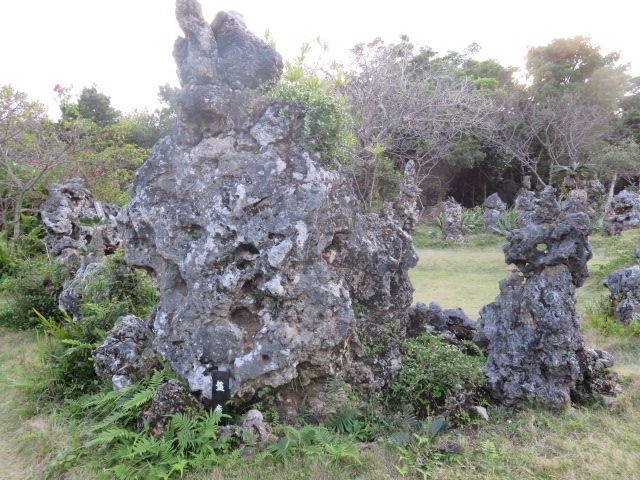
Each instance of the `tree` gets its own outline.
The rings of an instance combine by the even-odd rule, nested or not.
[[[37,102],[29,101],[27,95],[16,91],[11,86],[2,86],[0,90],[0,184],[3,189],[3,223],[6,227],[8,221],[7,216],[12,210],[12,249],[20,234],[20,222],[26,195],[30,192],[54,169],[68,161],[70,152],[85,133],[80,124],[69,125],[65,131],[46,117],[44,106]]]
[[[600,106],[586,101],[579,92],[569,92],[559,96],[548,96],[538,101],[525,96],[516,99],[510,111],[505,117],[497,140],[506,150],[512,154],[526,172],[533,174],[541,184],[546,185],[539,167],[543,166],[549,174],[557,167],[580,163],[591,148],[604,139],[612,114]]]
[[[353,120],[353,132],[358,142],[352,159],[361,200],[371,206],[379,195],[375,187],[380,184],[380,162],[390,161],[400,172],[410,159],[416,164],[418,182],[424,185],[435,167],[442,162],[467,165],[476,160],[476,153],[468,148],[470,139],[489,135],[493,127],[495,106],[491,99],[479,92],[472,81],[456,71],[458,57],[453,60],[437,58],[432,50],[424,49],[414,56],[414,47],[405,36],[399,44],[385,44],[379,39],[367,45],[361,44],[353,48],[354,64],[340,91],[345,95]]]
[[[103,127],[115,124],[120,116],[120,112],[110,106],[110,97],[98,91],[95,85],[91,87],[85,87],[75,103],[71,103],[70,98],[62,98],[60,106],[62,113],[62,118],[69,121],[81,118],[93,121],[98,126]]]
[[[599,175],[604,181],[608,181],[609,185],[608,195],[603,210],[606,213],[609,209],[612,202],[615,191],[616,182],[621,178],[629,182],[635,177],[640,176],[640,147],[632,140],[628,140],[619,145],[608,145],[603,148],[592,155],[592,160],[599,168]]]
[[[616,65],[620,57],[618,53],[613,52],[602,56],[599,46],[592,45],[589,37],[581,36],[570,38],[562,38],[553,40],[549,45],[530,48],[527,55],[526,67],[531,83],[530,91],[536,99],[541,99],[551,96],[558,97],[570,92],[580,91],[592,102],[604,108],[613,109],[627,90],[629,78],[626,72],[628,65]]]

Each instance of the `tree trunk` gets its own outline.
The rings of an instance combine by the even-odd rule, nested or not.
[[[17,195],[15,202],[14,208],[13,231],[13,236],[10,243],[10,251],[15,253],[17,244],[20,234],[20,230],[22,207],[25,191],[20,191]]]
[[[609,210],[611,206],[614,194],[616,181],[617,181],[617,173],[614,172],[611,182],[608,194],[607,199],[603,208],[603,214],[606,215]]]

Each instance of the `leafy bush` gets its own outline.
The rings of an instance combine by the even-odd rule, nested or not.
[[[520,212],[512,208],[508,208],[501,212],[498,223],[499,227],[502,232],[506,232],[514,230],[518,228],[520,219]]]
[[[628,325],[622,325],[615,316],[614,308],[609,295],[605,295],[594,305],[589,308],[587,312],[587,317],[589,324],[601,333],[605,335],[611,335],[625,337],[640,336],[640,322],[636,319],[632,319]]]
[[[484,232],[484,210],[482,206],[478,206],[468,209],[464,209],[462,216],[461,225],[465,228],[467,232],[476,234]]]
[[[337,435],[326,428],[318,426],[307,425],[299,429],[287,426],[282,427],[285,435],[280,439],[269,444],[265,450],[266,455],[275,462],[287,465],[291,457],[295,455],[301,455],[306,457],[317,456],[324,456],[330,462],[360,463],[357,454],[357,446],[347,438]]]
[[[386,390],[385,395],[388,404],[403,404],[409,402],[419,416],[426,417],[433,413],[442,412],[447,396],[455,392],[457,384],[461,386],[469,396],[477,395],[485,379],[482,369],[484,362],[484,357],[480,355],[471,356],[466,354],[458,348],[443,341],[442,337],[428,334],[424,334],[415,338],[409,339],[405,342],[404,347],[405,354],[403,362],[403,366],[398,375]]]
[[[34,308],[49,318],[61,321],[63,317],[58,308],[57,295],[61,288],[61,278],[60,274],[49,261],[46,255],[37,254],[33,256],[24,256],[21,251],[10,257],[10,270],[0,283],[0,291],[4,296],[7,303],[0,309],[0,326],[16,330],[25,330],[40,326],[39,318],[34,312]]]
[[[326,86],[314,77],[310,79],[299,79],[294,82],[281,82],[271,92],[272,97],[280,102],[295,104],[302,107],[305,115],[302,131],[302,147],[318,151],[323,159],[328,162],[338,161],[344,162],[352,142],[348,128],[348,116],[343,99],[329,95]]]
[[[99,383],[95,375],[91,353],[104,338],[107,333],[123,315],[134,314],[143,318],[148,315],[156,300],[155,290],[148,277],[143,271],[134,269],[125,263],[122,250],[113,255],[107,256],[86,288],[90,292],[80,309],[81,317],[74,320],[63,312],[62,319],[47,317],[36,310],[39,320],[45,329],[44,348],[45,368],[42,374],[41,389],[54,399],[74,397],[98,387]]]

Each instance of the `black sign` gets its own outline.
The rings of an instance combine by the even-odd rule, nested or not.
[[[212,372],[212,397],[211,395],[212,403],[212,408],[219,410],[225,414],[229,413],[227,403],[230,398],[229,382],[230,376],[230,371],[225,371],[217,370]]]

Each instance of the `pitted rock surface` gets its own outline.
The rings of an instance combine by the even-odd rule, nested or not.
[[[500,282],[500,295],[481,310],[475,342],[484,349],[487,359],[484,369],[491,394],[505,406],[516,406],[534,398],[549,406],[560,407],[567,405],[578,390],[596,392],[594,369],[598,360],[606,357],[607,366],[613,365],[613,358],[605,352],[601,355],[590,355],[583,343],[579,330],[579,318],[575,308],[575,288],[582,285],[587,274],[587,262],[591,257],[591,248],[588,241],[589,218],[586,212],[586,196],[572,193],[566,201],[558,202],[553,188],[547,187],[537,196],[530,191],[523,199],[520,228],[510,233],[510,244],[504,246],[506,263],[512,263],[520,270]]]
[[[283,70],[282,58],[278,53],[247,29],[242,16],[236,12],[219,12],[210,25],[203,18],[200,4],[195,0],[177,0],[176,5],[176,17],[185,36],[176,40],[173,54],[178,67],[178,75],[182,89],[177,96],[178,109],[173,138],[176,143],[195,147],[202,139],[228,133],[232,129],[245,127],[255,121],[262,113],[266,105],[260,91],[276,83]]]
[[[153,347],[203,401],[211,396],[213,369],[229,370],[231,395],[248,398],[263,386],[280,387],[297,378],[303,386],[336,375],[380,389],[401,367],[400,341],[382,330],[385,324],[397,325],[398,330],[405,330],[413,289],[406,273],[417,261],[409,232],[418,217],[414,209],[419,191],[410,175],[404,180],[401,198],[384,206],[379,214],[359,215],[357,199],[340,167],[321,164],[318,152],[304,151],[299,142],[305,112],[297,105],[268,104],[260,90],[276,81],[282,66],[279,55],[248,33],[236,14],[219,14],[208,28],[195,1],[177,0],[177,16],[186,38],[177,40],[175,53],[182,85],[179,117],[173,136],[162,140],[152,149],[151,156],[136,173],[131,201],[118,216],[124,230],[128,263],[151,270],[161,297],[152,319]],[[385,350],[374,358],[364,357],[361,340],[381,342]]]
[[[604,215],[603,228],[602,234],[606,236],[617,235],[626,230],[640,227],[640,194],[633,191],[623,190],[613,198],[610,208]]]
[[[106,246],[113,246],[120,245],[121,240],[117,230],[117,216],[120,209],[116,206],[100,202],[85,188],[83,180],[79,178],[75,178],[62,185],[54,184],[51,192],[41,207],[40,212],[41,219],[47,231],[46,243],[48,252],[58,260],[62,261],[73,255],[85,256],[84,247],[93,246],[94,253],[91,261],[96,261],[100,259]]]
[[[611,273],[603,280],[603,285],[609,289],[610,293],[610,300],[615,309],[616,315],[621,324],[628,326],[632,319],[640,320],[640,265],[636,265],[629,268],[618,270]],[[640,245],[634,251],[636,262],[640,263]]]
[[[462,217],[463,213],[462,206],[452,201],[445,201],[443,204],[443,213],[440,219],[441,221],[441,240],[462,243],[467,241],[463,234]]]
[[[161,368],[155,353],[151,347],[152,337],[151,331],[143,320],[133,315],[128,315],[120,320],[107,334],[104,342],[91,353],[94,360],[96,374],[106,380],[111,380],[115,390],[121,388],[143,379],[147,375],[152,373],[157,368]]]

